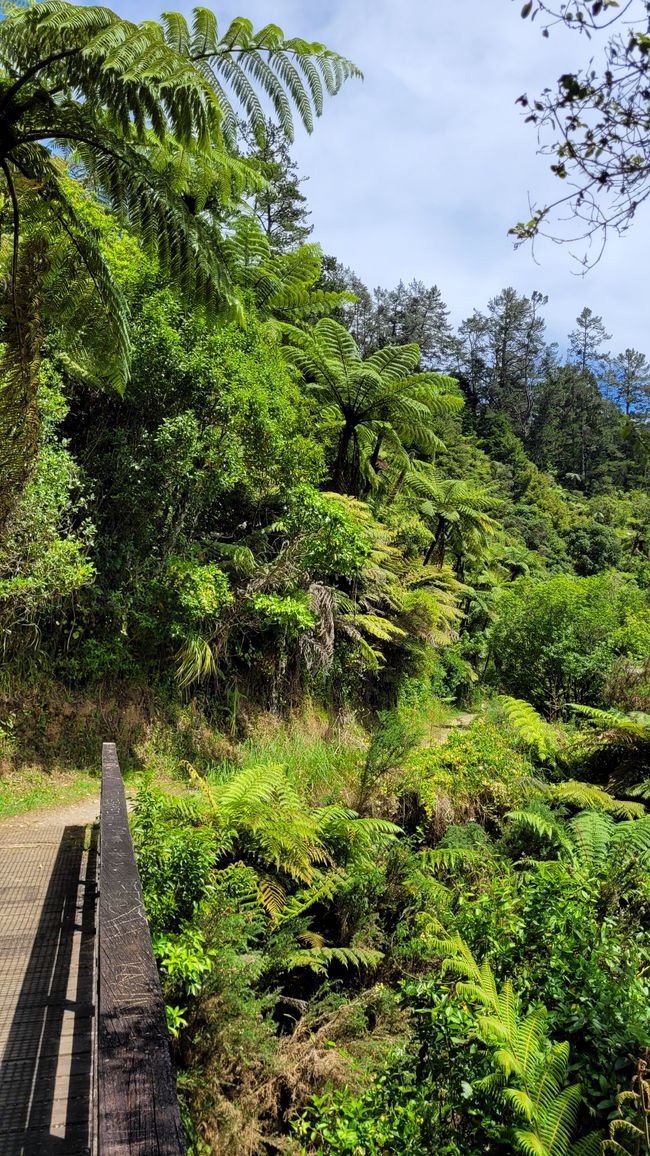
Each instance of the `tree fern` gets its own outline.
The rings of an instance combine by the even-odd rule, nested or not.
[[[520,809],[506,813],[505,818],[515,823],[526,827],[536,835],[553,843],[561,843],[565,837],[564,829],[562,824],[534,810]]]
[[[489,512],[495,505],[495,498],[487,488],[471,484],[462,479],[437,479],[433,470],[420,469],[407,477],[406,486],[424,498],[420,506],[420,513],[424,522],[432,531],[432,537],[424,556],[425,564],[433,561],[440,569],[444,564],[448,550],[453,553],[458,570],[463,559],[480,556],[496,529],[496,524]]]
[[[420,856],[427,865],[435,870],[441,868],[447,871],[452,871],[457,868],[479,868],[485,865],[486,859],[486,853],[484,849],[480,850],[463,847],[438,847],[423,851]]]
[[[287,39],[278,25],[270,24],[257,31],[249,20],[238,17],[219,35],[216,17],[207,9],[195,8],[190,26],[180,13],[166,13],[163,17],[166,44],[199,71],[217,97],[224,136],[230,147],[235,147],[237,139],[237,117],[243,114],[258,134],[263,136],[266,122],[261,97],[271,102],[278,123],[289,139],[294,137],[294,112],[308,131],[312,131],[314,118],[323,114],[324,94],[335,95],[347,79],[361,76],[359,69],[349,61],[319,44],[296,38]]]
[[[114,326],[117,341],[112,384],[123,385],[128,376],[128,319],[126,307],[110,275],[95,236],[78,215],[61,179],[60,152],[72,150],[87,179],[122,222],[136,231],[145,249],[156,255],[162,275],[174,278],[194,299],[213,309],[234,308],[235,302],[222,238],[213,221],[206,221],[199,211],[214,186],[223,198],[238,197],[258,179],[251,164],[235,156],[234,100],[256,129],[263,121],[260,95],[271,100],[285,134],[292,136],[294,111],[309,130],[322,109],[324,90],[335,94],[346,79],[359,73],[352,64],[318,44],[287,38],[272,24],[256,33],[248,21],[237,18],[219,39],[216,19],[207,9],[196,9],[191,30],[181,14],[167,14],[162,26],[150,21],[134,24],[104,7],[77,5],[61,0],[43,0],[39,3],[3,3],[0,24],[0,178],[12,233],[12,305],[16,316],[14,354],[21,364],[20,381],[33,381],[34,343],[24,339],[33,326],[38,292],[25,299],[19,291],[18,265],[23,224],[22,189],[39,200],[78,253]],[[19,448],[34,457],[28,430],[35,419],[13,387],[0,393],[0,409],[8,409],[7,425],[24,431]],[[2,490],[10,496],[0,503],[0,528],[8,515],[12,496],[24,481],[8,456]]]
[[[548,785],[545,789],[545,795],[555,803],[567,803],[573,806],[585,809],[600,809],[609,813],[618,818],[640,818],[646,813],[644,804],[617,799],[606,791],[592,784],[579,782],[574,780],[567,780],[557,784]]]
[[[400,830],[385,820],[359,819],[355,812],[339,806],[310,808],[302,800],[279,763],[244,768],[221,785],[209,783],[189,766],[190,780],[200,789],[205,801],[204,817],[229,834],[231,845],[239,848],[257,866],[260,902],[277,922],[296,918],[315,903],[330,898],[345,880],[345,869],[369,868]],[[292,896],[288,895],[289,882],[300,889]]]
[[[582,731],[576,746],[576,753],[588,759],[595,768],[602,768],[616,785],[628,787],[641,777],[646,780],[650,775],[650,715],[640,712],[625,713],[615,710],[602,710],[572,703],[572,709],[586,720],[586,726]]]
[[[409,442],[425,451],[440,443],[435,428],[435,419],[458,411],[463,404],[452,379],[438,374],[415,372],[420,354],[416,345],[386,347],[364,360],[353,338],[345,328],[330,318],[322,318],[311,329],[302,329],[294,325],[281,326],[286,341],[285,356],[301,373],[323,410],[323,426],[337,433],[337,449],[332,478],[334,488],[356,497],[377,487],[380,456],[399,462],[400,468],[409,468],[410,459],[404,447]]]
[[[292,322],[330,312],[350,298],[350,294],[313,289],[321,274],[322,254],[318,245],[304,245],[286,254],[274,252],[268,238],[255,216],[243,214],[237,218],[224,242],[223,250],[233,284],[248,288],[252,292],[259,316],[284,322]]]
[[[537,836],[550,842],[559,861],[555,863],[536,863],[535,870],[562,875],[569,869],[573,872],[580,872],[587,880],[599,880],[604,896],[615,903],[635,882],[639,869],[650,867],[650,816],[646,815],[617,822],[614,815],[626,813],[627,809],[608,796],[606,810],[598,791],[595,799],[588,784],[570,784],[569,798],[573,801],[591,801],[592,809],[579,812],[567,821],[548,817],[532,809],[510,812],[506,817],[516,823],[526,826]],[[552,795],[556,787],[547,790]]]

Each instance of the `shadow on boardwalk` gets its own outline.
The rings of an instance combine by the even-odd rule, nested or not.
[[[94,942],[96,886],[96,828],[60,826],[48,846],[25,839],[25,846],[2,847],[2,875],[7,866],[9,887],[0,889],[1,918],[0,993],[2,1000],[4,1050],[0,1067],[0,1156],[41,1156],[84,1153],[90,1150],[93,1055]],[[49,884],[42,869],[49,853]],[[38,887],[40,866],[43,883]]]

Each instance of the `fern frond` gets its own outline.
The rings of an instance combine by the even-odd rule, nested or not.
[[[596,1133],[591,1133],[570,1146],[570,1156],[600,1156],[601,1152],[606,1150],[607,1141],[602,1141],[600,1134]]]
[[[284,889],[276,878],[268,875],[263,875],[258,877],[258,895],[260,903],[275,921],[281,914],[286,904],[286,893]]]
[[[278,923],[285,923],[300,917],[316,903],[321,903],[331,900],[348,878],[347,872],[339,868],[331,870],[326,874],[316,873],[313,884],[305,891],[301,891],[296,895],[289,898],[277,918]]]
[[[301,932],[298,938],[307,945],[310,949],[319,949],[325,946],[325,940],[323,936],[315,932],[309,931]]]
[[[499,699],[508,722],[519,735],[527,746],[533,750],[541,761],[547,761],[557,753],[557,739],[552,727],[546,722],[530,704],[525,701],[500,694]]]
[[[457,867],[473,867],[485,865],[485,851],[458,847],[439,847],[434,849],[428,849],[422,852],[420,856],[428,866],[435,868],[443,868],[447,870],[452,870]]]
[[[611,842],[613,851],[618,854],[623,854],[631,856],[645,856],[650,854],[650,816],[645,815],[641,818],[617,824],[611,831]]]
[[[364,948],[321,947],[310,950],[292,952],[285,962],[285,967],[290,970],[306,967],[320,974],[327,974],[330,965],[335,962],[341,964],[347,968],[354,967],[358,969],[375,969],[380,963],[383,958],[383,953],[374,949]]]
[[[517,810],[506,813],[505,818],[527,827],[540,837],[549,839],[555,842],[561,841],[562,829],[558,823],[536,812],[527,810]]]
[[[617,817],[627,819],[642,817],[645,813],[645,808],[642,804],[616,799],[606,791],[592,784],[584,783],[573,780],[568,780],[557,784],[550,785],[545,788],[545,793],[553,802],[566,803],[585,809],[601,809]]]
[[[606,867],[615,825],[614,820],[608,815],[601,811],[582,812],[569,821],[569,827],[576,849],[581,861],[598,871],[603,871]]]

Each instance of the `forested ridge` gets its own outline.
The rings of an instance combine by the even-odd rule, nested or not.
[[[295,121],[311,129],[327,98],[359,77],[355,65],[326,48],[241,19],[222,29],[207,10],[137,26],[104,9],[47,2],[4,7],[0,30],[1,186],[0,808],[27,805],[96,766],[99,740],[114,739],[136,786],[132,830],[165,997],[187,1140],[192,1154],[347,1153],[351,1156],[505,1153],[545,1155],[650,1151],[648,971],[650,948],[650,361],[642,350],[615,348],[597,302],[577,303],[561,344],[548,338],[543,294],[504,288],[452,326],[443,284],[368,288],[339,254],[324,254],[311,228],[307,191],[290,154]]]

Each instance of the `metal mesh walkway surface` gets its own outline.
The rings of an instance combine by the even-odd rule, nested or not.
[[[55,821],[49,825],[9,824],[0,826],[0,1156],[73,1156],[89,1152],[92,1144],[93,1046],[97,832],[95,826]]]

